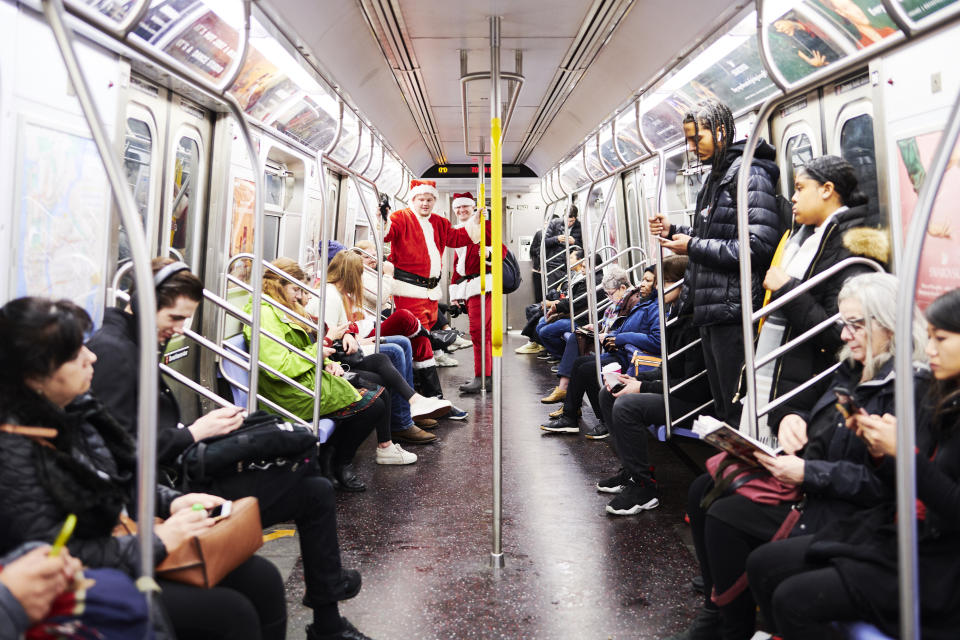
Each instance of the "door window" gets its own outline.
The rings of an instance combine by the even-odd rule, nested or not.
[[[841,156],[852,165],[856,174],[860,189],[868,198],[868,220],[870,224],[881,226],[886,222],[881,220],[878,200],[879,194],[875,147],[873,132],[873,118],[868,114],[862,114],[847,120],[841,127],[840,142]]]
[[[169,246],[179,254],[188,265],[193,263],[193,228],[196,224],[198,201],[196,184],[199,179],[199,147],[195,139],[185,136],[180,138],[176,150],[171,197],[171,223],[169,231]]]
[[[126,180],[132,192],[137,211],[145,227],[149,208],[152,177],[151,169],[152,165],[153,137],[150,127],[144,120],[127,117],[123,156],[123,164]],[[118,242],[119,252],[118,257],[119,263],[130,259],[130,248],[127,230],[121,226]]]
[[[813,148],[809,137],[805,134],[799,134],[789,138],[786,144],[784,156],[786,164],[785,178],[782,182],[786,192],[785,195],[788,199],[792,198],[794,191],[794,182],[797,170],[813,157]]]

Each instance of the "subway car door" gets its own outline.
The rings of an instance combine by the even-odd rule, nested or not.
[[[823,153],[823,139],[820,123],[820,111],[821,107],[817,92],[810,92],[804,96],[780,108],[771,121],[771,142],[776,148],[777,162],[780,168],[780,186],[783,196],[790,200],[794,191],[795,170],[811,159]]]
[[[158,232],[157,255],[168,255],[189,265],[194,273],[202,275],[205,271],[205,256],[202,249],[205,245],[208,212],[210,152],[212,147],[212,114],[176,94],[170,94],[167,105],[166,152],[164,156],[160,222]],[[173,369],[191,378],[198,379],[199,348],[186,338],[178,336],[170,340],[161,360]],[[177,384],[171,384],[181,408],[183,423],[190,424],[199,414],[199,402],[195,393]],[[199,331],[201,318],[195,317],[188,320],[187,326]]]

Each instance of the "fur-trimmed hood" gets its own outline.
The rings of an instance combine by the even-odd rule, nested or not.
[[[888,230],[869,227],[854,227],[843,233],[842,240],[843,246],[853,254],[872,259],[884,265],[888,265],[891,251],[891,244]]]

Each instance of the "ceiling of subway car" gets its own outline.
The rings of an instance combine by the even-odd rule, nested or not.
[[[751,1],[720,3],[710,0],[426,0],[269,0],[272,14],[313,57],[323,71],[357,107],[417,175],[441,159],[449,163],[476,163],[476,157],[466,155],[461,106],[461,50],[467,50],[467,72],[490,71],[490,15],[501,15],[501,70],[515,71],[516,51],[521,51],[524,83],[504,139],[503,162],[524,162],[538,174],[550,168],[583,141],[597,125],[696,44]],[[489,147],[489,82],[481,81],[468,84],[470,152],[478,149],[485,128]],[[509,86],[503,84],[502,99],[507,100]]]

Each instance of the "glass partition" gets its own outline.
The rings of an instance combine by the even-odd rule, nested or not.
[[[582,205],[587,210],[588,214],[585,219],[581,216],[582,231],[585,244],[589,243],[595,251],[604,245],[611,244],[616,245],[616,224],[612,224],[612,234],[609,222],[611,218],[615,219],[616,213],[615,202],[610,202],[609,208],[607,204],[608,200],[612,199],[616,176],[611,176],[593,184],[586,195],[582,191],[580,196],[586,198]],[[604,255],[594,258],[599,262],[606,256]],[[590,232],[590,241],[586,239],[586,234]],[[584,224],[589,220],[589,226]]]
[[[322,92],[311,95],[303,95],[275,120],[273,125],[278,131],[316,151],[327,149],[333,141],[336,134],[337,122],[339,116],[338,103],[330,93]]]
[[[372,137],[368,128],[361,123],[360,125],[359,146],[359,150],[350,168],[359,173],[365,169],[367,164],[370,159],[371,151],[371,143]]]
[[[569,193],[578,189],[590,181],[583,164],[583,158],[582,153],[577,153],[561,165],[559,174],[561,185],[565,192]]]
[[[609,171],[615,171],[623,167],[623,165],[616,153],[615,148],[615,141],[613,135],[613,124],[609,123],[601,129],[599,136],[599,145],[600,155],[605,167]]]
[[[756,12],[751,12],[728,32],[712,43],[643,100],[640,105],[640,125],[646,140],[656,148],[663,148],[683,138],[682,122],[684,115],[705,99],[715,99],[727,105],[735,114],[759,103],[777,91],[764,69],[756,39]]]
[[[663,212],[667,215],[671,223],[678,224],[690,225],[695,211],[697,195],[702,185],[705,173],[697,168],[688,167],[687,154],[682,149],[678,149],[664,158],[664,196],[666,208]]]
[[[646,151],[640,137],[637,117],[636,104],[633,104],[616,118],[616,142],[617,148],[624,160],[629,163],[645,155]]]
[[[356,154],[361,136],[360,131],[361,123],[352,110],[345,108],[343,112],[343,119],[342,128],[339,141],[330,155],[331,158],[344,166],[348,166]]]
[[[85,10],[99,14],[118,25],[126,18],[137,3],[133,0],[67,0],[66,4],[81,7]]]
[[[584,158],[586,168],[590,177],[595,180],[600,179],[606,176],[607,172],[600,159],[596,136],[592,136],[586,143],[584,147]]]
[[[562,185],[560,183],[560,167],[558,166],[552,171],[552,187],[557,198],[560,199],[566,198],[569,193],[569,191],[563,189]]]
[[[392,197],[396,195],[400,188],[400,182],[402,178],[402,169],[399,163],[391,153],[386,153],[384,159],[384,166],[377,183],[378,190],[382,193],[387,193]]]

